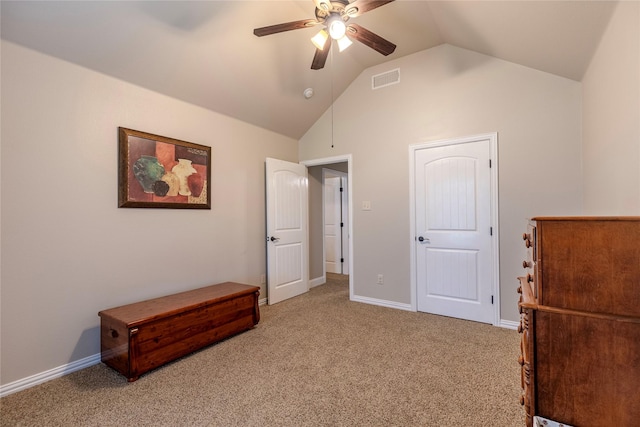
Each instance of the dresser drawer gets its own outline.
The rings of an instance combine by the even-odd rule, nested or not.
[[[640,220],[634,217],[548,218],[532,219],[533,233],[534,292],[539,304],[575,310],[625,316],[640,316]]]

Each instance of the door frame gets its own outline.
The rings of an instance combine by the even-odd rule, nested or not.
[[[347,193],[349,215],[348,222],[349,237],[348,242],[348,258],[349,280],[349,296],[350,300],[353,300],[354,267],[353,264],[354,260],[353,255],[353,244],[354,238],[353,229],[353,206],[352,197],[353,191],[352,154],[345,154],[332,157],[313,159],[302,161],[299,162],[307,167],[316,166],[328,166],[331,164],[347,162],[347,173],[348,177],[347,182]],[[323,273],[324,279],[326,282],[326,269],[324,263],[324,240],[323,243]]]
[[[499,239],[498,166],[498,136],[497,132],[469,136],[432,141],[415,144],[409,146],[410,220],[410,267],[411,289],[411,309],[417,312],[417,295],[418,289],[416,263],[416,248],[415,244],[416,234],[415,166],[415,159],[417,150],[474,142],[489,139],[491,165],[490,172],[490,207],[491,225],[494,237],[491,243],[491,256],[492,260],[491,271],[491,282],[494,299],[494,318],[493,325],[497,327],[500,323],[500,299]]]

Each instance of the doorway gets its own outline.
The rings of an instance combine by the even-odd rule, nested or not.
[[[349,275],[348,252],[349,229],[348,224],[349,213],[348,206],[348,173],[322,167],[322,174],[323,202],[323,232],[325,273],[333,273],[345,275]]]
[[[310,287],[316,286],[325,283],[327,278],[324,231],[324,206],[323,169],[330,169],[344,174],[346,182],[345,195],[345,204],[344,208],[346,212],[352,212],[352,184],[349,178],[352,172],[352,165],[351,154],[339,156],[304,161],[300,163],[308,167],[309,173],[309,264],[310,277],[309,282]],[[343,248],[344,267],[343,272],[348,275],[349,291],[350,298],[353,298],[353,238],[352,215],[346,214],[346,220],[343,215],[343,232],[348,233],[345,239],[346,243]]]

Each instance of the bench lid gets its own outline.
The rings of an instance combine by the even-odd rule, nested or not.
[[[128,328],[158,319],[192,310],[200,307],[254,293],[259,292],[260,287],[231,282],[227,282],[218,284],[143,301],[104,310],[97,313],[101,317],[107,317],[125,323]]]

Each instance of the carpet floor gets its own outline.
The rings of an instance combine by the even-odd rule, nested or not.
[[[0,426],[11,426],[466,426],[518,427],[524,425],[524,413],[520,405],[519,336],[516,331],[446,317],[410,312],[349,301],[347,276],[329,275],[327,283],[312,289],[307,293],[272,306],[261,306],[261,322],[253,329],[189,355],[144,375],[132,383],[102,363],[0,399]]]

